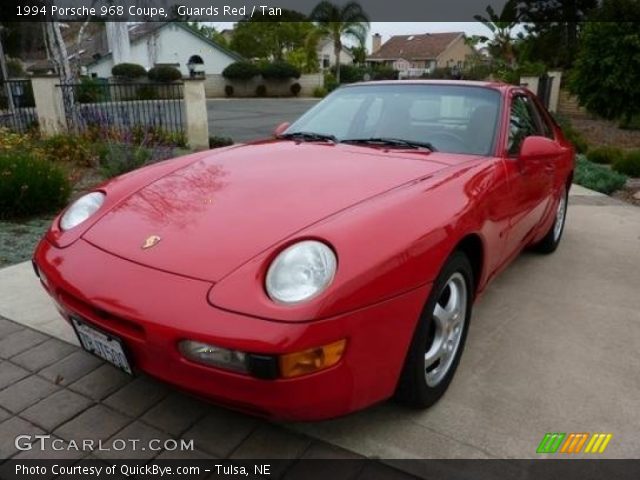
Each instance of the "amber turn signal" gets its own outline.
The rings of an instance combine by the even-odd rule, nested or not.
[[[312,373],[328,368],[338,363],[342,356],[346,346],[346,338],[324,346],[313,348],[299,352],[279,356],[280,375],[285,378],[290,378]]]

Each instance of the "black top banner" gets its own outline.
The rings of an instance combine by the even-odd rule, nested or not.
[[[94,20],[137,22],[183,20],[209,22],[236,22],[244,19],[257,18],[275,22],[298,21],[311,13],[320,0],[3,0],[0,9],[0,21],[20,21],[25,22],[55,20],[67,22]],[[476,15],[486,16],[489,11],[495,13],[501,21],[525,21],[572,22],[593,20],[588,14],[602,1],[612,3],[611,12],[618,12],[626,20],[637,21],[640,16],[640,0],[412,0],[358,0],[370,21],[399,22],[473,22]],[[342,8],[348,0],[333,0],[334,4]],[[595,20],[617,21],[623,18],[599,19]]]

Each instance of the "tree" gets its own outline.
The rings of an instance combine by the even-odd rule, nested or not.
[[[254,58],[282,60],[286,53],[305,46],[306,38],[314,27],[307,17],[299,12],[283,9],[280,17],[281,21],[273,21],[273,17],[268,15],[256,14],[249,18],[236,23],[230,44],[230,48],[248,58]]]
[[[477,42],[488,42],[488,47],[492,56],[505,60],[507,64],[511,65],[515,64],[514,39],[511,35],[512,30],[518,23],[518,0],[508,0],[499,15],[498,15],[490,4],[485,8],[486,16],[480,15],[474,15],[474,19],[480,22],[488,28],[492,33],[492,39],[485,36],[477,36],[473,38]]]
[[[340,55],[343,46],[342,39],[344,37],[351,38],[357,40],[360,44],[364,44],[369,25],[369,20],[367,15],[362,8],[357,2],[351,1],[342,6],[336,5],[326,0],[322,0],[311,12],[310,18],[315,21],[321,33],[331,39],[333,43],[335,59],[336,81],[340,83]]]
[[[196,21],[187,21],[183,23],[189,28],[195,32],[203,36],[208,39],[213,41],[224,47],[228,46],[225,38],[214,26],[210,26]]]
[[[518,45],[518,61],[542,62],[551,67],[570,68],[577,51],[579,32],[588,16],[598,4],[597,0],[558,0],[552,1],[524,0],[520,12],[520,21],[525,22],[526,35],[520,34]]]
[[[622,119],[623,123],[630,123],[633,116],[640,113],[640,89],[637,85],[640,81],[640,30],[637,23],[640,19],[640,0],[606,0],[594,18],[587,22],[580,36],[580,45],[569,81],[569,88],[578,98],[579,102],[591,112],[608,119]],[[623,21],[610,21],[615,18]]]

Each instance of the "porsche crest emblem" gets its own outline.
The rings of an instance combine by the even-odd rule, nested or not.
[[[156,235],[151,235],[145,240],[141,248],[143,249],[147,249],[151,248],[155,246],[160,242],[161,238],[160,236]]]

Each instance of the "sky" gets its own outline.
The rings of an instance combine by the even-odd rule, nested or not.
[[[490,33],[488,29],[478,22],[371,22],[370,27],[370,34],[367,43],[368,50],[371,51],[371,34],[377,33],[381,33],[383,43],[387,41],[392,35],[402,35],[460,31],[465,32],[468,36],[473,35],[489,35]],[[233,23],[229,22],[214,22],[213,24],[218,31],[229,28],[233,28]]]

